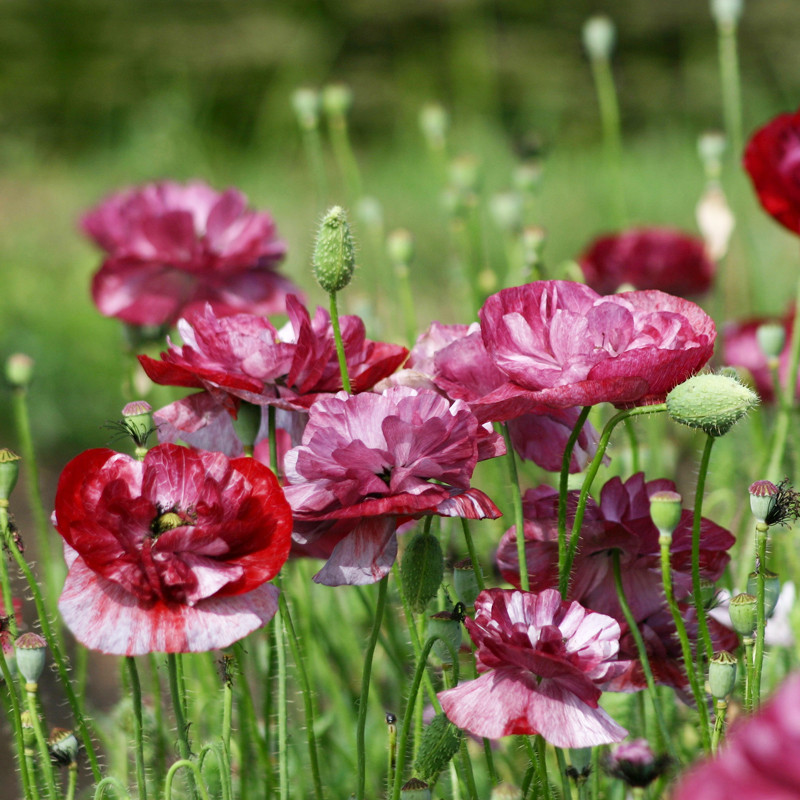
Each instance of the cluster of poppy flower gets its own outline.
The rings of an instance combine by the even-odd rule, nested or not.
[[[153,651],[198,651],[226,646],[268,621],[277,609],[277,590],[269,584],[291,553],[325,559],[314,580],[329,586],[377,582],[387,574],[396,558],[398,525],[431,514],[478,519],[500,516],[493,501],[470,483],[477,462],[505,453],[491,423],[507,420],[514,450],[548,470],[557,470],[580,408],[606,402],[622,407],[656,403],[710,360],[716,335],[713,321],[694,303],[653,288],[606,296],[583,284],[546,280],[501,291],[486,300],[477,326],[433,324],[412,350],[367,339],[362,320],[345,315],[340,324],[352,392],[344,393],[329,315],[319,308],[313,317],[274,267],[283,250],[269,216],[248,211],[239,192],[215,193],[206,186],[163,183],[114,196],[85,217],[84,228],[109,253],[92,286],[99,309],[135,325],[177,324],[183,344],[170,344],[159,360],[139,357],[152,381],[201,390],[155,413],[161,442],[140,461],[105,450],[86,451],[67,466],[59,482],[54,522],[63,537],[70,570],[59,608],[79,641],[102,652],[130,655]],[[610,580],[609,549],[620,551],[629,597],[658,681],[682,691],[688,686],[661,587],[657,530],[648,517],[648,497],[674,485],[637,476],[608,483],[587,510],[567,600],[556,591],[557,495],[544,486],[525,495],[525,543],[532,591],[490,589],[477,597],[475,617],[466,621],[482,676],[440,694],[445,712],[459,727],[484,737],[538,732],[558,746],[581,747],[621,740],[627,733],[597,705],[602,690],[635,691],[644,687],[641,665]],[[596,244],[583,260],[588,281],[606,291],[619,280],[641,286],[640,277],[618,265],[628,251],[637,264],[648,263],[642,249],[650,239],[663,248],[672,234],[650,231]],[[283,487],[264,463],[269,413],[252,443],[256,458],[245,458],[232,421],[252,407],[275,410]],[[727,565],[731,534],[704,519],[701,574],[714,581]],[[672,564],[678,601],[689,595],[689,511],[674,534]],[[497,558],[505,580],[520,585],[513,529],[501,541]],[[587,423],[580,434],[569,469],[579,472],[596,452],[597,432]],[[702,279],[684,291],[704,291],[712,271],[699,250],[682,241]],[[608,276],[593,278],[589,264],[602,256],[616,260]],[[655,257],[656,287],[675,270]],[[722,626],[711,631],[720,648],[735,646]],[[278,329],[263,314],[288,313],[289,323]],[[689,630],[697,627],[692,606],[681,605]]]

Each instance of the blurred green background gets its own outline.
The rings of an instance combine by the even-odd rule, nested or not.
[[[75,452],[110,441],[101,424],[118,416],[126,367],[119,322],[100,317],[89,299],[89,280],[101,259],[75,226],[82,211],[119,187],[159,178],[203,178],[220,189],[234,184],[247,193],[254,207],[271,209],[291,251],[283,269],[318,302],[307,264],[320,208],[290,100],[295,88],[343,81],[355,91],[350,127],[366,194],[380,201],[383,229],[409,228],[418,243],[412,279],[420,331],[432,320],[468,322],[474,315],[447,272],[453,242],[440,198],[445,184],[433,168],[417,123],[422,104],[438,101],[451,113],[450,154],[472,153],[482,166],[482,199],[510,186],[514,164],[534,154],[543,158],[544,172],[532,222],[547,229],[546,261],[555,265],[578,254],[593,236],[616,226],[592,77],[581,43],[581,27],[590,14],[607,13],[618,26],[613,65],[622,114],[624,187],[630,224],[668,224],[695,232],[694,207],[706,181],[695,149],[699,133],[723,126],[716,28],[705,0],[624,0],[602,3],[555,0],[439,0],[255,2],[251,0],[139,0],[133,3],[92,0],[5,0],[0,7],[0,259],[5,280],[0,297],[0,355],[24,350],[37,361],[31,397],[37,446],[44,457],[48,483]],[[732,152],[721,179],[740,223],[721,280],[723,298],[710,310],[718,316],[783,312],[797,270],[797,244],[759,211]],[[794,0],[747,2],[739,29],[744,129],[749,132],[780,111],[794,110],[800,96],[800,5]],[[373,335],[402,340],[404,332],[375,230],[354,217],[361,243],[360,273],[345,299],[348,310],[364,314]],[[503,237],[487,222],[482,235],[486,264],[503,257]],[[7,392],[0,394],[0,444],[16,447]],[[341,180],[329,157],[330,202],[346,202]]]

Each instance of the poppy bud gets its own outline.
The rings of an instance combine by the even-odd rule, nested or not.
[[[774,612],[776,606],[779,598],[781,585],[780,580],[777,574],[762,567],[761,571],[764,576],[765,594],[765,613],[767,618],[771,617]],[[753,571],[748,577],[747,584],[747,592],[751,594],[755,595],[757,591],[758,573]]]
[[[409,231],[402,229],[398,229],[389,234],[386,245],[388,258],[395,265],[407,265],[412,261],[414,254],[414,240],[412,235]]]
[[[344,209],[339,206],[333,206],[326,213],[321,222],[314,249],[312,267],[315,278],[322,289],[330,294],[342,290],[350,283],[355,267],[355,245]]]
[[[756,628],[757,622],[757,599],[754,595],[747,593],[741,593],[731,598],[729,606],[729,613],[732,626],[737,633],[743,637],[750,637]]]
[[[423,612],[427,604],[437,593],[444,574],[444,561],[441,546],[437,538],[426,532],[421,532],[414,537],[405,550],[401,562],[400,573],[403,590],[412,609],[417,613]]]
[[[441,713],[436,715],[423,732],[417,756],[413,766],[414,772],[425,780],[434,780],[458,751],[462,734],[460,730],[448,720],[445,714]]]
[[[735,26],[742,15],[743,7],[743,0],[711,0],[711,13],[718,25],[722,26],[731,27]]]
[[[22,389],[26,388],[32,382],[34,362],[30,356],[20,353],[10,355],[6,362],[5,369],[5,375],[8,382],[13,388]]]
[[[338,117],[345,116],[353,105],[353,92],[351,88],[345,84],[341,83],[326,85],[322,92],[322,105],[325,111],[329,116]]]
[[[19,467],[20,457],[7,448],[0,449],[0,501],[7,501],[16,485],[19,473]]]
[[[431,800],[431,791],[427,783],[417,778],[412,778],[401,787],[400,794],[401,800]]]
[[[650,517],[658,529],[661,536],[666,536],[671,539],[672,534],[679,523],[682,515],[681,498],[678,493],[670,491],[660,491],[650,497]]]
[[[758,404],[759,400],[756,394],[737,380],[727,375],[711,374],[703,374],[694,376],[670,391],[666,399],[667,411],[673,420],[693,428],[699,428],[711,436],[721,436],[728,432],[737,421]]]
[[[292,106],[299,122],[301,129],[309,131],[316,129],[319,123],[320,105],[320,97],[319,92],[315,89],[307,87],[301,87],[294,92],[291,99]]]
[[[33,632],[27,632],[18,637],[15,642],[15,648],[18,671],[25,679],[28,684],[36,685],[43,670],[45,662],[47,644],[43,637]]]
[[[616,34],[614,23],[606,16],[598,15],[589,18],[584,24],[582,32],[583,44],[591,60],[609,60],[615,44]]]
[[[79,748],[79,743],[73,731],[60,728],[54,728],[47,742],[48,747],[53,763],[64,766],[76,765]]]
[[[473,607],[480,590],[473,563],[470,559],[466,559],[453,564],[453,581],[455,592],[459,601],[463,603],[466,607]]]
[[[717,699],[725,699],[732,693],[736,682],[737,660],[729,651],[721,651],[713,656],[709,664],[708,679],[711,695]]]
[[[767,358],[778,358],[782,352],[784,348],[786,340],[786,332],[783,325],[776,323],[765,323],[758,326],[756,330],[756,339],[760,349]]]

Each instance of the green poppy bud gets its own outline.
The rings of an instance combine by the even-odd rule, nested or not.
[[[711,695],[717,699],[726,699],[733,691],[736,683],[737,665],[737,660],[729,651],[721,651],[713,656],[709,664],[708,678]]]
[[[324,86],[322,93],[322,105],[327,115],[335,117],[347,115],[353,103],[353,92],[351,88],[345,84],[339,83]]]
[[[445,714],[441,713],[436,715],[423,732],[417,756],[413,766],[414,772],[424,780],[429,781],[434,780],[458,751],[462,734],[460,730],[448,720]]]
[[[322,289],[330,294],[342,290],[350,283],[355,267],[355,245],[344,209],[339,206],[334,206],[326,212],[320,225],[313,253],[312,267],[315,278]]]
[[[389,234],[386,245],[388,258],[395,265],[406,265],[410,264],[414,256],[414,241],[413,236],[409,231],[402,229],[398,229]]]
[[[757,597],[748,593],[741,593],[731,598],[729,606],[729,612],[732,626],[737,633],[743,637],[751,637],[757,625]]]
[[[440,150],[444,148],[449,124],[449,117],[442,105],[431,103],[424,106],[421,110],[419,116],[419,123],[422,133],[430,147],[435,150]]]
[[[473,607],[480,590],[473,563],[470,559],[466,559],[453,564],[453,581],[455,592],[459,601],[467,607]]]
[[[777,574],[762,567],[762,571],[764,575],[765,593],[765,612],[767,618],[772,617],[779,598],[781,585],[780,580]],[[758,577],[758,572],[753,572],[748,576],[747,585],[747,592],[754,595],[757,595]]]
[[[426,532],[417,533],[406,548],[401,561],[400,574],[403,590],[412,609],[417,613],[423,612],[427,604],[437,593],[444,574],[444,559],[440,543],[436,537]]]
[[[768,358],[778,358],[782,352],[784,348],[786,340],[786,332],[783,325],[775,323],[764,323],[757,328],[756,333],[757,342],[763,354]]]
[[[302,130],[314,130],[319,125],[320,105],[320,94],[316,89],[305,87],[301,87],[294,92],[291,99],[292,106]]]
[[[616,36],[615,24],[607,17],[600,14],[589,18],[584,24],[582,34],[584,46],[591,60],[609,60],[614,47]]]
[[[0,502],[5,501],[7,502],[16,485],[18,478],[20,457],[7,448],[0,449]]]
[[[48,748],[53,763],[63,766],[76,765],[79,748],[79,743],[73,731],[60,728],[53,728],[51,734],[47,741]]]
[[[17,353],[10,356],[7,360],[5,366],[5,375],[8,382],[13,388],[22,389],[27,388],[31,383],[33,376],[34,361],[30,356],[21,353]]]
[[[31,632],[20,635],[15,641],[15,648],[18,671],[25,679],[28,684],[36,685],[44,668],[47,644],[44,638],[38,634]]]
[[[682,514],[681,497],[678,493],[670,491],[659,491],[650,498],[650,516],[662,536],[671,536],[681,519]]]
[[[412,778],[401,787],[400,794],[401,800],[431,800],[431,791],[427,783],[417,778]]]

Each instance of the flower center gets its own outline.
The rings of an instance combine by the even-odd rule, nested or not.
[[[175,511],[168,511],[155,518],[151,524],[151,530],[155,538],[166,532],[182,526],[187,526],[194,525],[193,521]]]

